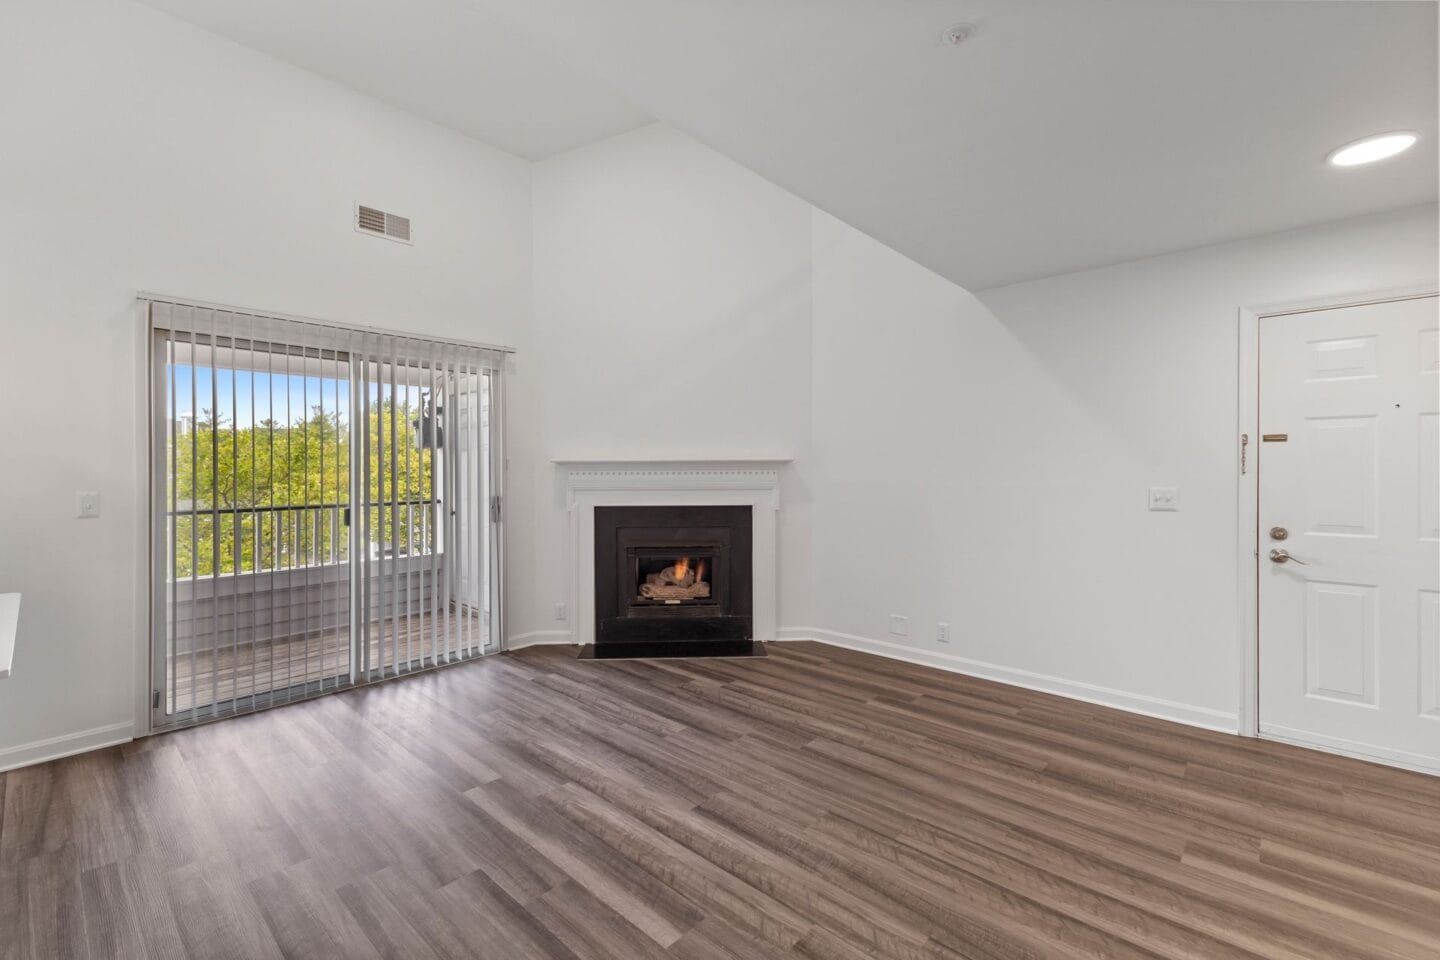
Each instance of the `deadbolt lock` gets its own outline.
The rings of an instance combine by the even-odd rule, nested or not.
[[[1269,534],[1272,540],[1279,541],[1285,541],[1288,537],[1288,530],[1283,527],[1278,526],[1270,528]]]

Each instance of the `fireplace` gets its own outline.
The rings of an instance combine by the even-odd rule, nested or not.
[[[752,588],[752,510],[750,506],[664,506],[597,506],[594,511],[595,637],[593,657],[733,656],[753,653]]]

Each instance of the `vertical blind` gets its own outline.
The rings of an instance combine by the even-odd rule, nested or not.
[[[152,604],[155,724],[166,726],[255,709],[482,654],[497,648],[500,634],[500,384],[504,350],[144,297],[151,335]]]

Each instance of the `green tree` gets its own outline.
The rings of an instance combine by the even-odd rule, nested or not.
[[[288,424],[269,419],[241,428],[206,409],[190,431],[171,433],[168,502],[174,505],[174,576],[178,578],[287,569],[342,560],[349,555],[349,528],[344,521],[349,501],[350,438],[348,426],[337,413],[315,407],[307,418]],[[370,501],[386,504],[370,508],[371,539],[376,550],[417,551],[432,543],[434,518],[431,451],[417,446],[415,408],[386,399],[373,407],[369,415]]]

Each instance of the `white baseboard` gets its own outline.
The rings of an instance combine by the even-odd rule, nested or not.
[[[574,640],[571,632],[566,630],[543,630],[516,634],[507,639],[506,650],[515,650],[534,645],[564,645],[573,644]]]
[[[0,772],[11,770],[131,741],[133,737],[133,723],[128,721],[7,748],[0,750]]]
[[[809,640],[1002,683],[1206,729],[1235,734],[1238,730],[1238,716],[1231,713],[1027,671],[887,641],[867,638],[816,627],[786,627],[779,631],[780,640]]]
[[[1432,775],[1440,775],[1440,761],[1430,757],[1344,739],[1320,735],[1273,724],[1261,722],[1260,727],[1261,738],[1287,743],[1296,746],[1338,754],[1360,760],[1388,765]]]

